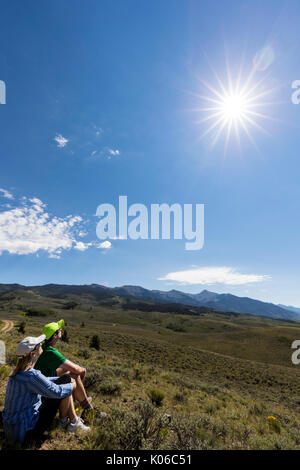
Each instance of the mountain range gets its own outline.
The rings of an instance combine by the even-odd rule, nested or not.
[[[300,321],[300,309],[293,307],[264,302],[246,297],[240,297],[227,293],[223,294],[219,294],[205,290],[196,294],[192,294],[173,289],[169,291],[153,290],[146,289],[140,286],[135,286],[127,285],[112,288],[96,284],[86,285],[72,285],[50,284],[42,286],[25,286],[18,284],[0,284],[0,301],[6,293],[17,291],[30,291],[46,297],[58,297],[62,298],[68,295],[89,295],[95,298],[96,301],[112,298],[116,296],[127,299],[136,299],[153,303],[170,303],[196,307],[208,307],[220,311],[247,314],[296,321]]]
[[[168,302],[177,303],[194,306],[204,306],[221,311],[227,311],[274,318],[280,318],[290,320],[300,321],[300,309],[292,307],[281,306],[261,301],[246,297],[240,297],[230,294],[219,294],[205,290],[197,294],[184,293],[178,290],[162,291],[158,290],[150,290],[137,286],[123,286],[119,288],[115,288],[118,293],[122,295],[129,295],[144,300],[155,302]]]

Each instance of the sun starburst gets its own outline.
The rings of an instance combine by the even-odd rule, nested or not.
[[[210,135],[212,148],[216,145],[221,135],[225,135],[225,152],[232,134],[235,134],[236,139],[240,145],[242,133],[246,134],[251,143],[257,148],[256,144],[251,132],[251,127],[265,134],[270,135],[261,123],[264,120],[275,120],[271,116],[265,113],[263,109],[274,103],[265,101],[266,96],[271,94],[275,90],[270,87],[266,87],[264,83],[268,75],[259,80],[255,80],[255,71],[254,67],[242,85],[241,68],[235,81],[232,78],[227,67],[227,83],[223,82],[213,69],[218,86],[214,86],[200,79],[206,90],[206,94],[200,96],[201,100],[210,103],[205,107],[197,108],[197,110],[206,114],[198,123],[201,127],[202,133],[199,139],[203,139],[206,136]]]

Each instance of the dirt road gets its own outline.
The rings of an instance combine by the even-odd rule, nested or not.
[[[2,320],[4,321],[4,325],[1,329],[0,332],[2,333],[6,333],[13,329],[14,325],[14,323],[12,321],[8,320]]]

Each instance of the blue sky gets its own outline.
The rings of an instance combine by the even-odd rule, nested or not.
[[[198,292],[205,289],[300,306],[299,278],[300,272],[300,189],[299,185],[300,107],[291,103],[292,81],[300,79],[299,32],[300,4],[296,1],[238,0],[198,1],[165,0],[161,3],[136,0],[79,0],[12,1],[2,0],[0,8],[0,79],[6,83],[6,105],[0,105],[0,153],[1,157],[0,196],[0,283],[17,282],[29,285],[50,283],[97,283],[112,286],[132,284],[163,290],[176,288],[190,292]],[[128,195],[128,204],[141,203],[148,207],[153,203],[205,204],[205,244],[201,251],[184,250],[184,240],[113,240],[103,246],[96,236],[96,208],[103,203],[117,204],[119,195]],[[255,121],[267,131],[268,136],[253,125],[246,125],[256,146],[240,128],[240,147],[232,131],[226,150],[226,128],[213,148],[214,131],[201,139],[209,124],[201,121],[205,115],[205,97],[211,94],[202,81],[219,88],[214,69],[228,90],[227,69],[235,82],[243,57],[242,86],[253,69],[253,58],[265,47],[272,51],[271,60],[255,69],[250,82],[258,85],[255,92],[261,112],[273,119],[256,116]],[[195,282],[190,270],[198,270]],[[213,283],[207,273],[213,273]]]

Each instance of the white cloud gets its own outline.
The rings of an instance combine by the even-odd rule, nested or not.
[[[60,134],[57,134],[54,139],[57,143],[59,148],[62,148],[66,146],[69,141],[69,140],[64,137]]]
[[[74,247],[76,250],[81,251],[86,251],[89,247],[90,245],[91,247],[91,243],[86,243],[79,241],[78,243],[77,241]]]
[[[11,193],[4,189],[0,188],[0,193],[2,193],[3,197],[7,198],[8,199],[14,199],[13,195]]]
[[[117,156],[115,155],[120,155],[120,151],[118,149],[114,150],[112,149],[108,149],[108,150],[110,154],[110,155]]]
[[[111,242],[107,241],[105,241],[97,245],[97,248],[104,249],[110,249],[112,245]]]
[[[174,281],[184,285],[202,285],[217,284],[217,283],[229,285],[239,285],[264,281],[270,279],[269,275],[245,274],[239,273],[235,268],[229,267],[203,267],[199,268],[168,273],[163,277],[157,279],[159,280],[170,281]]]
[[[69,250],[73,248],[83,251],[90,245],[76,241],[76,234],[80,227],[83,218],[76,216],[69,216],[62,218],[50,215],[46,211],[46,206],[43,202],[36,198],[28,199],[22,197],[22,202],[16,207],[0,212],[0,255],[5,251],[11,254],[24,255],[37,253],[42,250],[48,253],[50,257],[55,258],[59,257],[63,250]]]
[[[103,130],[101,127],[94,126],[95,134],[97,137],[98,137],[103,134],[104,131]]]
[[[88,234],[89,233],[84,230],[80,230],[82,231],[79,231],[78,236],[82,238],[87,236]]]
[[[44,205],[43,203],[40,199],[36,198],[32,198],[28,200],[31,200],[29,201],[38,206],[44,207],[42,206],[46,207],[45,203]]]

